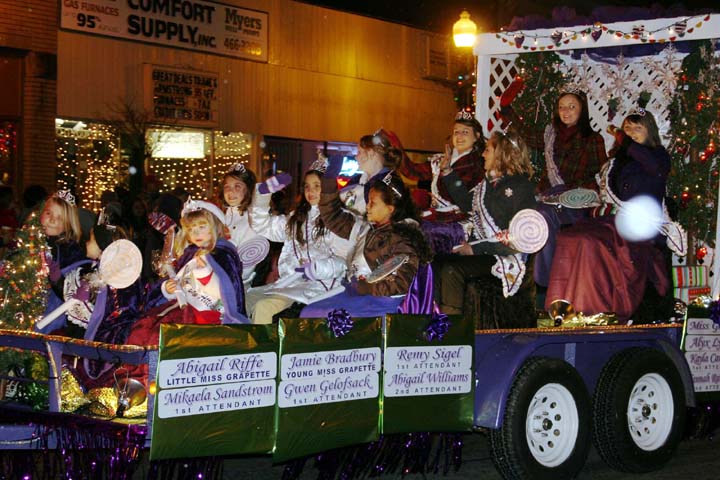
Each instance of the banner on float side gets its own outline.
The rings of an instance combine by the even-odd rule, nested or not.
[[[474,326],[472,319],[459,316],[449,317],[450,325],[442,340],[427,340],[426,331],[432,317],[425,315],[387,315],[384,346],[382,434],[428,431],[442,432],[471,430],[473,425],[474,393],[473,365]]]
[[[162,324],[161,329],[150,460],[177,458],[259,453],[272,453],[276,428],[275,413],[277,386],[277,352],[278,346],[277,325],[202,325]]]
[[[280,347],[280,380],[278,386],[278,425],[274,461],[279,462],[349,445],[369,442],[379,439],[380,420],[381,318],[355,318],[350,332],[337,338],[328,327],[326,319],[281,319],[279,327]]]

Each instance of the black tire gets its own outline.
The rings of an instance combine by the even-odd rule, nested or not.
[[[583,380],[572,366],[562,360],[540,357],[533,357],[527,360],[517,375],[510,390],[501,428],[490,432],[490,447],[493,464],[505,480],[558,480],[574,478],[582,468],[587,458],[591,442],[590,421],[590,398]],[[526,428],[527,417],[532,416],[530,426]],[[535,396],[543,392],[542,398]]]
[[[673,362],[663,352],[650,348],[633,348],[624,351],[611,358],[602,371],[593,399],[593,441],[601,457],[609,467],[623,472],[642,473],[658,470],[670,459],[682,436],[686,412],[683,382]]]

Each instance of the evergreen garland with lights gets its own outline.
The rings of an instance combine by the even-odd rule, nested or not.
[[[718,188],[718,155],[716,148],[720,141],[720,61],[714,54],[714,42],[703,41],[683,60],[675,94],[670,109],[670,138],[669,151],[673,160],[673,168],[668,180],[668,191],[678,205],[678,220],[686,229],[691,238],[712,244],[715,230]]]

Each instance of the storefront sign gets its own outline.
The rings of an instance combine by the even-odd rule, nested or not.
[[[693,377],[694,388],[696,392],[713,392],[720,391],[720,326],[708,318],[688,318],[686,325],[686,335],[684,340],[685,356]]]
[[[217,99],[218,76],[216,73],[177,69],[145,64],[145,109],[153,114],[153,119],[161,123],[208,127],[214,127],[218,126]]]
[[[152,43],[166,46],[266,62],[268,58],[268,13],[240,8],[234,6],[201,0],[93,0],[89,1],[73,0],[61,0],[61,28],[93,34]]]

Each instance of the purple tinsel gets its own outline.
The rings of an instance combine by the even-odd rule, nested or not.
[[[343,308],[335,309],[328,313],[327,318],[327,324],[330,329],[336,338],[342,337],[352,329],[353,325],[352,319],[348,311]]]
[[[716,325],[720,325],[720,301],[714,301],[710,303],[710,318]]]
[[[447,315],[442,313],[433,313],[432,318],[425,331],[425,338],[429,341],[436,340],[436,339],[441,341],[451,325]]]

